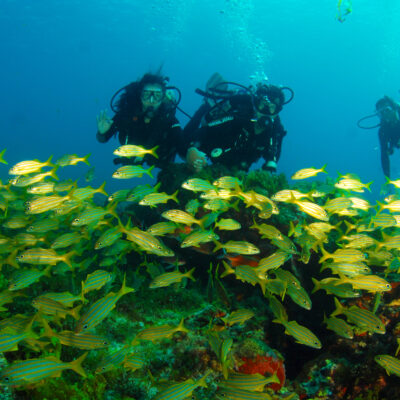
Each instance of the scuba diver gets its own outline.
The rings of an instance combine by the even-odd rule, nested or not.
[[[261,168],[272,172],[276,172],[278,161],[280,157],[283,137],[287,134],[278,115],[285,104],[291,101],[293,97],[293,91],[288,88],[283,88],[273,85],[259,84],[254,88],[231,82],[225,82],[220,74],[214,73],[207,83],[205,92],[199,89],[195,91],[205,97],[203,103],[183,130],[188,149],[185,161],[198,173],[207,163],[207,158],[214,163],[219,163],[229,168],[233,167],[242,170],[247,171],[253,163],[261,158],[265,161]],[[285,101],[284,90],[290,91],[291,95],[289,99]],[[233,86],[239,89],[229,90],[229,86]]]
[[[131,83],[117,91],[111,99],[110,105],[115,114],[111,120],[103,110],[97,118],[97,140],[102,143],[106,142],[118,133],[120,145],[133,144],[150,149],[158,145],[157,153],[158,159],[147,154],[143,159],[114,158],[114,164],[134,164],[146,161],[149,165],[154,165],[161,168],[173,162],[177,154],[183,156],[185,150],[182,137],[182,130],[175,114],[180,98],[180,91],[175,87],[167,87],[168,80],[159,73],[155,74],[146,73],[140,80]],[[175,100],[171,90],[178,91],[179,101]],[[114,99],[122,92],[123,92],[115,106]]]
[[[384,175],[388,178],[390,178],[390,161],[389,156],[393,154],[395,148],[400,148],[400,105],[388,96],[385,96],[378,100],[375,107],[377,112],[361,119],[357,123],[358,127],[365,129],[373,129],[379,126],[379,133],[378,131],[381,153],[381,163]],[[360,122],[377,116],[381,122],[379,124],[372,126],[362,126]]]

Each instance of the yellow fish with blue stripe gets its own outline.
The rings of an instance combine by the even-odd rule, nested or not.
[[[400,361],[398,358],[388,355],[376,355],[374,359],[377,363],[385,369],[388,375],[393,374],[400,376]]]
[[[126,281],[124,276],[123,284],[119,292],[115,293],[111,292],[91,305],[89,309],[80,319],[77,324],[75,331],[78,335],[79,334],[86,332],[94,328],[103,321],[112,310],[117,302],[122,296],[126,294],[134,291],[134,289],[126,286]]]
[[[149,288],[155,289],[154,288],[166,287],[172,284],[178,283],[182,281],[183,278],[188,278],[192,280],[193,281],[195,281],[195,277],[194,279],[193,274],[195,268],[193,268],[186,273],[182,273],[178,270],[172,272],[168,272],[160,275],[158,276],[150,283]]]
[[[54,357],[39,358],[17,361],[2,370],[0,374],[0,382],[5,385],[11,385],[16,386],[30,384],[42,381],[44,379],[59,376],[63,370],[71,369],[82,376],[86,378],[86,374],[81,365],[88,353],[84,353],[82,356],[72,362],[66,363]]]
[[[195,381],[191,378],[181,383],[177,383],[172,385],[158,394],[155,398],[155,400],[181,400],[189,398],[195,389],[199,387],[207,387],[206,380],[207,376],[212,372],[210,371],[199,380]]]
[[[182,318],[180,322],[177,326],[171,326],[166,324],[158,326],[153,326],[143,330],[136,335],[132,342],[132,346],[136,344],[138,339],[142,340],[146,340],[154,342],[165,338],[169,338],[176,332],[190,332],[184,325],[184,319]]]

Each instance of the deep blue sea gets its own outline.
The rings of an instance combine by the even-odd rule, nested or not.
[[[181,107],[191,115],[203,100],[193,90],[198,87],[202,88],[212,72],[218,71],[228,80],[248,85],[256,78],[266,76],[271,84],[291,86],[295,93],[295,99],[283,109],[281,116],[288,133],[284,140],[278,171],[290,175],[300,168],[326,165],[330,174],[354,172],[365,182],[373,180],[374,193],[378,194],[384,180],[380,164],[377,130],[363,131],[355,125],[358,119],[373,112],[376,100],[386,94],[400,101],[400,2],[396,0],[353,0],[353,12],[341,24],[337,19],[337,0],[304,1],[282,0],[156,0],[152,1],[124,0],[50,0],[2,0],[0,4],[1,102],[0,123],[1,141],[0,148],[8,148],[5,156],[10,165],[18,161],[35,158],[46,160],[52,153],[56,159],[66,153],[91,154],[91,163],[96,169],[93,187],[106,180],[109,192],[124,187],[128,183],[114,180],[110,177],[114,170],[112,150],[119,144],[115,139],[103,145],[96,141],[96,115],[105,108],[111,114],[108,101],[116,90],[150,71],[155,71],[162,65],[164,74],[170,77],[170,82],[182,91]],[[400,178],[400,151],[391,157],[393,178]],[[88,166],[63,170],[66,176],[83,177]],[[188,120],[179,111],[177,115],[183,126]],[[7,179],[7,169],[1,168],[1,176]]]

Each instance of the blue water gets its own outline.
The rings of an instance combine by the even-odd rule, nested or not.
[[[0,125],[1,139],[0,148],[7,148],[6,158],[10,164],[26,159],[37,158],[44,160],[53,153],[56,158],[66,153],[92,154],[91,161],[96,171],[93,187],[107,180],[110,191],[133,184],[114,180],[110,177],[114,170],[112,150],[119,144],[115,139],[103,145],[96,142],[96,116],[100,110],[109,109],[109,101],[114,92],[122,86],[163,65],[163,71],[182,92],[181,107],[191,115],[202,101],[194,92],[195,87],[203,87],[210,74],[218,70],[226,79],[249,85],[253,77],[266,75],[271,83],[291,86],[295,92],[295,99],[280,113],[288,133],[284,140],[279,171],[290,175],[298,169],[327,163],[330,174],[353,172],[359,174],[363,181],[374,181],[375,194],[379,192],[383,180],[376,130],[364,131],[356,127],[356,120],[374,111],[375,101],[385,93],[400,101],[400,27],[400,4],[397,0],[353,1],[353,12],[343,24],[336,20],[336,0],[324,0],[309,2],[295,0],[203,1],[186,0],[122,1],[2,0],[0,7],[1,99]],[[400,152],[391,158],[393,178],[400,178]],[[75,178],[84,176],[87,166],[62,172]],[[188,119],[178,112],[178,117],[184,125]],[[4,179],[7,169],[1,168],[0,174]]]

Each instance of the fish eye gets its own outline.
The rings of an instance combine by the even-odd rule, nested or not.
[[[83,329],[87,329],[88,327],[88,325],[86,323],[83,327]]]
[[[104,345],[108,345],[108,342],[106,341],[103,342]]]
[[[9,377],[5,377],[5,381],[8,382],[9,382],[10,378]]]

